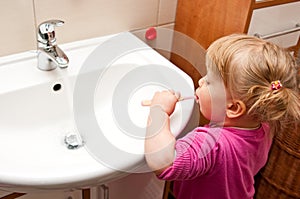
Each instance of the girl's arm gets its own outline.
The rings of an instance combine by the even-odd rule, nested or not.
[[[149,112],[148,122],[145,141],[145,155],[146,161],[149,167],[158,175],[162,173],[167,167],[171,166],[175,157],[175,138],[171,132],[170,127],[170,116],[173,112],[175,108],[176,103],[178,100],[178,95],[177,97],[171,92],[167,91],[163,91],[155,94],[151,102],[150,113]]]

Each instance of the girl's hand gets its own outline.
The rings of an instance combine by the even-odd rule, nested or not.
[[[169,116],[174,112],[176,104],[177,103],[179,98],[180,98],[180,93],[175,93],[174,91],[170,90],[165,90],[167,91],[156,92],[153,97],[151,101],[151,106],[153,106],[157,105],[161,107],[163,111],[167,113]]]

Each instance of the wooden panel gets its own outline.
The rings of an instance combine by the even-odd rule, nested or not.
[[[1,199],[13,199],[18,198],[26,194],[24,193],[12,193],[10,194],[0,198]]]
[[[213,41],[222,36],[234,33],[244,33],[247,23],[248,15],[251,9],[252,1],[250,0],[242,0],[244,1],[236,0],[208,0],[195,0],[191,1],[183,0],[178,0],[177,10],[175,24],[175,30],[183,33],[189,36],[197,41],[206,49]]]
[[[264,1],[260,1],[256,2],[253,8],[256,9],[267,7],[272,6],[284,4],[294,2],[300,1],[298,0],[266,0]]]
[[[89,189],[83,189],[82,192],[82,199],[90,199],[91,197],[91,190]]]

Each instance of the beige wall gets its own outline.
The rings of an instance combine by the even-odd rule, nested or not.
[[[0,0],[0,22],[1,26],[0,41],[0,56],[36,49],[36,29],[37,25],[46,20],[53,19],[60,19],[65,21],[65,25],[56,29],[57,40],[59,44],[83,39],[96,37],[119,32],[144,28],[152,26],[168,25],[172,25],[175,19],[177,0]]]

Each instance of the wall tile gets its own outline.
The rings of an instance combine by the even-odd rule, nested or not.
[[[177,5],[177,0],[160,0],[160,3],[158,17],[158,24],[162,24],[171,23],[175,22],[176,11]]]
[[[0,46],[0,56],[8,55],[14,53],[35,49],[36,47],[36,41],[34,21],[34,15],[32,1],[30,0],[0,0],[0,21],[1,25]]]
[[[123,31],[130,31],[174,22],[176,9],[177,0],[87,0],[83,1],[77,0],[2,0],[0,3],[0,21],[3,26],[0,37],[0,56],[3,56],[20,52],[36,49],[36,31],[35,22],[38,24],[46,20],[53,19],[61,19],[65,21],[65,25],[61,27],[57,28],[56,32],[58,43],[65,43],[83,39],[96,37]]]
[[[143,29],[132,31],[131,32],[141,40],[145,42],[147,44],[152,47],[158,52],[165,57],[165,58],[170,59],[171,52],[172,48],[172,42],[173,38],[172,36],[168,38],[163,37],[163,39],[160,35],[159,28],[167,29],[171,29],[169,30],[173,32],[175,24],[173,23],[168,23],[170,24],[166,24],[159,26],[157,26],[157,38],[154,40],[150,41],[145,38],[145,36],[147,29]],[[164,49],[158,49],[154,48],[157,46],[163,46]],[[158,43],[161,42],[163,43]]]
[[[89,38],[130,30],[148,27],[156,25],[159,1],[160,0],[86,0],[82,1],[78,0],[35,0],[35,5],[37,21],[38,24],[45,20],[54,19],[60,19],[65,21],[65,25],[57,29],[56,37],[57,36],[58,43],[62,43]]]

